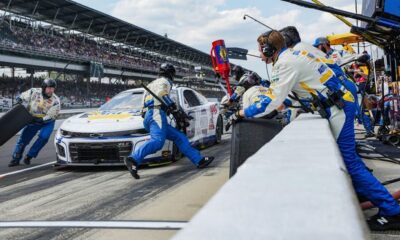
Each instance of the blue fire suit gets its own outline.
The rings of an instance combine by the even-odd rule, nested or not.
[[[317,57],[329,67],[341,81],[343,86],[353,94],[353,96],[356,96],[358,91],[356,84],[353,81],[349,80],[347,76],[339,65],[339,64],[347,62],[352,59],[355,59],[356,55],[350,55],[344,58],[335,50],[331,50],[331,53],[326,54],[313,46],[302,42],[298,42],[294,47],[293,50],[304,50],[311,53]],[[367,133],[373,133],[373,125],[368,111],[362,110],[358,101],[358,98],[356,97],[356,117],[359,121],[359,123],[362,123]]]
[[[280,106],[291,91],[295,92],[301,99],[308,99],[312,96],[317,97],[322,103],[326,103],[328,86],[324,85],[329,81],[331,86],[335,82],[340,84],[340,81],[331,69],[326,66],[321,60],[306,51],[301,51],[290,49],[284,49],[280,54],[272,69],[272,81],[271,86],[267,91],[252,98],[254,103],[244,109],[245,117],[252,117],[263,112],[268,113]],[[334,136],[336,140],[356,192],[370,200],[375,206],[379,207],[380,215],[385,216],[391,216],[400,214],[400,206],[387,190],[368,170],[356,152],[355,144],[354,121],[356,104],[355,98],[350,91],[346,91],[343,96],[344,104],[344,108],[340,109],[335,106],[326,105],[325,110]]]
[[[135,161],[139,165],[143,163],[146,156],[162,149],[166,139],[173,141],[184,155],[188,157],[191,162],[197,166],[200,161],[203,157],[198,150],[192,147],[187,137],[181,132],[168,123],[165,111],[161,107],[161,103],[150,94],[146,92],[145,96],[144,109],[147,109],[144,119],[144,126],[147,131],[150,132],[150,139],[134,151],[131,156]],[[165,102],[169,106],[175,103],[170,99],[169,95],[172,85],[166,78],[162,77],[157,79],[150,83],[147,87]]]
[[[36,158],[38,154],[48,141],[54,128],[55,120],[59,113],[60,109],[60,101],[58,97],[54,94],[49,98],[44,98],[42,94],[42,88],[33,88],[23,93],[19,96],[19,99],[26,107],[30,114],[31,114],[35,117],[39,117],[45,120],[41,123],[33,123],[29,124],[23,129],[21,134],[17,142],[12,156],[14,160],[19,162],[21,159],[26,146],[30,143],[34,136],[39,132],[38,139],[34,143],[26,155],[32,158]]]
[[[355,85],[355,83],[349,80],[342,70],[339,66],[339,65],[349,61],[356,58],[356,55],[352,54],[348,56],[345,58],[337,51],[332,49],[327,55],[327,59],[328,59],[334,62],[324,62],[333,69],[337,77],[346,81],[347,87],[350,83],[354,85]],[[374,130],[371,117],[368,110],[364,109],[360,105],[358,101],[358,98],[356,98],[357,108],[356,112],[356,116],[363,125],[365,130],[367,134],[372,132],[373,134]],[[358,90],[360,90],[361,95],[364,96],[363,92],[365,91],[363,89],[362,92],[359,85]],[[351,86],[351,87],[356,89],[357,90],[357,86]],[[356,92],[355,94],[353,93],[354,96],[357,96],[357,91]],[[361,101],[363,101],[362,98]]]
[[[34,143],[26,155],[32,158],[36,158],[38,154],[48,141],[54,128],[55,122],[53,119],[44,123],[35,123],[27,125],[22,131],[22,133],[19,138],[15,147],[13,155],[14,160],[20,161],[25,148],[30,142],[37,133],[39,131],[38,139]]]

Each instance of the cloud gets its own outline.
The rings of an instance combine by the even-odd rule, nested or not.
[[[312,42],[316,37],[339,33],[348,32],[349,28],[330,14],[299,7],[287,9],[283,8],[267,16],[263,10],[249,5],[244,1],[241,5],[228,8],[228,1],[224,0],[142,0],[133,1],[129,0],[118,0],[111,11],[113,16],[117,17],[161,35],[167,33],[169,38],[209,53],[212,41],[219,39],[224,39],[227,47],[240,47],[248,49],[250,53],[258,55],[256,39],[259,34],[266,31],[267,29],[249,19],[243,20],[244,14],[248,14],[278,29],[292,24],[297,27],[305,41]],[[258,59],[249,57],[248,62],[233,60],[233,62],[257,71],[261,75],[266,77],[265,64]],[[354,11],[354,3],[350,5],[348,0],[330,0],[329,5],[349,11]],[[277,0],[273,0],[277,5],[290,6]]]
[[[191,0],[171,0],[167,1],[159,0],[152,1],[142,0],[137,1],[121,0],[115,4],[112,15],[149,30],[161,35],[168,34],[168,37],[177,41],[199,49],[206,53],[210,52],[211,42],[218,39],[225,39],[227,47],[240,47],[249,49],[251,53],[258,55],[256,41],[257,36],[268,29],[248,19],[248,21],[243,19],[244,14],[248,14],[266,23],[277,23],[273,27],[279,28],[289,24],[295,24],[297,19],[300,14],[300,10],[293,10],[264,18],[262,11],[254,7],[235,8],[227,10],[220,10],[220,7],[226,2],[222,0],[218,1],[208,0],[201,1]],[[263,63],[256,59],[251,59],[250,62],[242,64],[254,69],[254,65],[260,65],[264,69]],[[285,18],[285,22],[280,20]]]

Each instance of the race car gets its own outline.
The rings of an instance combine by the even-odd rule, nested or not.
[[[77,165],[81,166],[106,165],[123,165],[124,159],[128,156],[138,147],[151,137],[143,126],[143,119],[141,115],[144,93],[144,89],[138,88],[121,92],[115,96],[96,111],[78,114],[65,120],[57,131],[54,142],[57,156],[57,165]],[[223,123],[216,103],[211,103],[202,95],[193,89],[185,87],[172,88],[171,97],[177,104],[180,108],[193,118],[190,122],[190,126],[186,129],[186,133],[192,145],[200,148],[220,142],[223,131]],[[156,153],[151,155],[146,158],[146,163],[153,164],[174,161],[180,155],[175,145],[171,141],[166,141],[162,149]],[[170,117],[171,124],[174,124],[172,117]]]

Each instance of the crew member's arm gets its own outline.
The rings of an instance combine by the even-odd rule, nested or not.
[[[176,106],[176,105],[169,95],[171,88],[171,86],[168,80],[161,80],[154,91],[154,93],[164,101],[168,108],[169,107]]]
[[[361,75],[361,76],[365,78],[369,76],[359,67],[359,68],[354,70],[354,73],[358,74],[357,73]]]
[[[234,102],[238,102],[244,93],[245,92],[245,88],[241,86],[237,86],[234,92],[229,99],[230,104],[231,103]]]
[[[258,96],[258,101],[256,101],[248,107],[240,111],[240,115],[247,118],[251,118],[259,114],[263,113],[267,114],[280,107],[296,83],[297,79],[297,72],[290,66],[288,66],[284,63],[278,63],[273,69],[272,75],[272,79],[277,79],[276,84],[267,89],[262,95]]]
[[[26,105],[29,104],[31,97],[32,93],[32,89],[30,89],[22,93],[16,98],[18,104],[19,103]]]
[[[43,118],[43,121],[47,121],[56,120],[56,119],[59,114],[61,107],[61,105],[59,99],[57,98],[54,103],[52,107],[50,107],[46,114]]]
[[[349,65],[353,62],[350,61],[353,61],[357,59],[358,58],[357,54],[346,54],[342,57],[341,58],[341,64],[346,63],[348,63],[348,64],[345,65]],[[349,63],[347,62],[351,62]]]

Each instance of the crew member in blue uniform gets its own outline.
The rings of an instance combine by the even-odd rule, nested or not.
[[[39,131],[39,134],[37,139],[28,152],[23,161],[27,165],[31,164],[31,159],[37,157],[40,151],[48,141],[54,128],[55,122],[60,110],[60,100],[54,93],[56,86],[56,81],[52,79],[45,79],[42,84],[41,88],[32,88],[22,93],[17,99],[17,101],[27,107],[27,109],[33,117],[33,122],[27,125],[23,130],[17,142],[10,162],[8,166],[11,167],[19,165],[24,152],[25,148]]]
[[[268,64],[272,64],[272,72],[271,87],[265,92],[258,95],[253,104],[233,115],[238,118],[251,118],[260,114],[268,113],[278,108],[284,101],[290,93],[295,93],[300,100],[304,99],[310,101],[313,108],[319,112],[322,117],[328,119],[333,135],[336,140],[348,172],[352,180],[355,189],[358,194],[368,199],[379,208],[379,213],[368,220],[368,224],[372,230],[400,229],[400,206],[387,190],[368,170],[356,152],[354,126],[354,120],[356,104],[355,97],[351,92],[341,87],[341,82],[332,70],[316,56],[304,50],[295,50],[291,48],[286,48],[284,37],[277,31],[273,30],[263,34],[257,39],[262,58]],[[341,98],[337,99],[330,97],[331,93]]]
[[[144,126],[147,131],[150,132],[150,139],[134,151],[129,157],[125,159],[125,164],[132,176],[136,179],[140,178],[137,168],[139,166],[143,163],[146,156],[160,150],[164,145],[166,139],[173,141],[181,152],[198,168],[204,168],[210,164],[214,159],[214,157],[203,157],[198,150],[192,147],[186,135],[169,124],[167,120],[167,112],[175,111],[178,108],[169,95],[171,90],[176,71],[173,65],[164,62],[160,67],[159,73],[159,77],[150,83],[147,87],[151,91],[161,99],[162,99],[167,106],[164,106],[155,98],[150,93],[146,92],[144,98],[144,103],[143,108],[145,112],[144,119]]]

